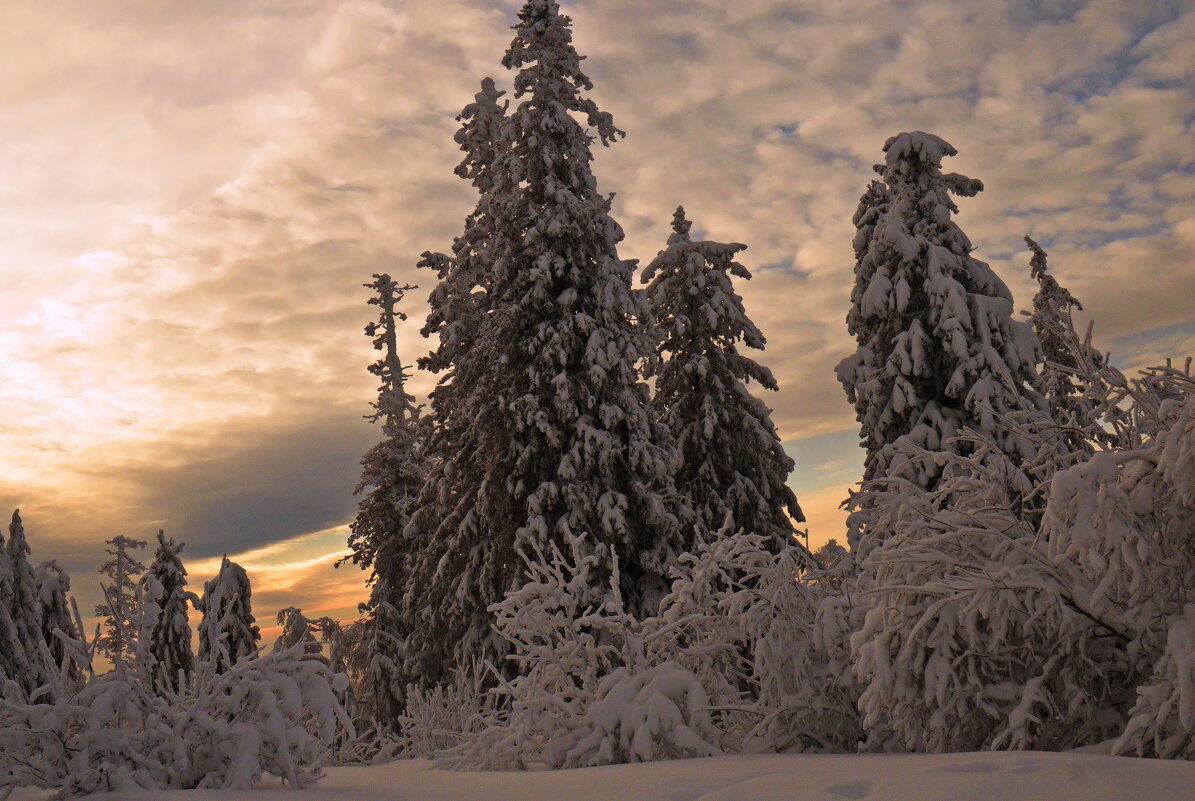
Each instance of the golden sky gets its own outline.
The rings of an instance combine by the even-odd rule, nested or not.
[[[500,62],[518,2],[473,0],[268,0],[43,2],[0,4],[0,165],[0,508],[21,507],[36,560],[56,558],[69,569],[82,602],[95,602],[101,540],[118,533],[150,539],[159,526],[182,541],[196,592],[225,552],[248,567],[261,620],[287,605],[347,618],[363,595],[359,570],[329,567],[342,551],[360,455],[378,435],[362,418],[373,393],[364,282],[380,270],[418,284],[401,338],[408,362],[427,349],[417,331],[431,277],[413,269],[420,251],[447,249],[473,202],[467,185],[455,177],[454,117],[486,74],[509,86]],[[1021,237],[1029,232],[1050,251],[1052,271],[1084,302],[1096,323],[1096,342],[1127,366],[1195,353],[1195,9],[1190,2],[652,0],[564,0],[599,101],[629,137],[598,156],[596,171],[628,236],[621,253],[647,263],[664,244],[673,208],[683,202],[700,236],[748,244],[742,260],[756,276],[740,290],[770,342],[763,360],[782,384],[768,400],[797,469],[793,481],[816,542],[843,535],[838,503],[860,471],[853,416],[831,368],[854,347],[843,326],[852,278],[851,216],[887,136],[906,129],[933,131],[960,149],[947,168],[984,180],[985,193],[963,201],[959,223],[1026,308],[1032,298]]]

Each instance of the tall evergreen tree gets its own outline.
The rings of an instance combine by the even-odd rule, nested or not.
[[[55,631],[71,639],[79,639],[79,633],[69,598],[70,577],[55,561],[51,560],[40,564],[35,571],[40,612],[41,634],[54,666],[64,671],[68,677],[76,677],[78,667],[67,658],[66,645]]]
[[[410,627],[403,623],[400,613],[401,599],[410,579],[410,565],[418,546],[405,534],[427,472],[425,461],[425,428],[414,398],[405,390],[405,370],[397,350],[396,324],[408,318],[397,306],[411,286],[398,284],[387,274],[375,274],[373,283],[365,285],[376,292],[367,303],[378,307],[379,317],[364,329],[382,356],[368,368],[381,381],[371,420],[382,420],[383,440],[364,456],[362,477],[356,492],[373,487],[360,501],[358,514],[351,526],[350,546],[354,552],[352,559],[366,569],[373,568],[370,599],[365,607],[373,640],[369,684],[376,696],[370,701],[379,727],[392,728],[402,708],[405,687],[411,679],[405,667],[404,643]]]
[[[505,92],[496,88],[493,79],[486,77],[474,99],[456,118],[462,123],[454,138],[465,155],[454,171],[479,191],[478,204],[465,220],[463,233],[454,240],[451,256],[440,253],[425,252],[417,267],[435,270],[438,282],[429,299],[429,313],[420,334],[436,339],[430,353],[417,361],[420,368],[441,375],[430,396],[432,414],[425,418],[426,445],[425,456],[428,463],[440,462],[457,451],[464,432],[473,424],[463,413],[472,388],[467,381],[456,381],[459,363],[475,342],[488,315],[488,291],[492,270],[492,241],[495,228],[490,209],[491,192],[497,176],[495,163],[507,144],[507,102],[498,102]],[[438,519],[439,498],[428,495],[420,501],[421,515],[426,519]]]
[[[145,547],[147,542],[119,535],[105,542],[111,547],[106,551],[111,558],[102,565],[99,572],[108,577],[110,583],[105,586],[105,603],[95,605],[95,614],[103,618],[104,632],[98,640],[97,651],[114,662],[119,662],[128,648],[128,638],[134,634],[134,621],[138,616],[136,585],[137,577],[146,571],[146,566],[134,557],[132,552]]]
[[[251,586],[248,576],[242,567],[224,557],[220,570],[215,578],[204,584],[204,592],[199,604],[202,618],[199,628],[199,659],[213,663],[216,673],[223,673],[240,659],[257,652],[260,633],[251,610]]]
[[[1067,428],[1064,438],[1070,453],[1090,455],[1094,452],[1093,436],[1098,441],[1105,439],[1098,421],[1097,403],[1086,397],[1088,390],[1079,377],[1076,348],[1087,349],[1086,357],[1095,365],[1102,366],[1103,356],[1089,348],[1074,329],[1072,314],[1074,310],[1083,310],[1082,304],[1048,272],[1046,252],[1030,237],[1026,235],[1025,240],[1032,254],[1030,264],[1031,276],[1037,280],[1039,287],[1033,301],[1033,327],[1042,348],[1041,374],[1044,394],[1051,416],[1057,424]]]
[[[19,510],[14,510],[9,528],[9,539],[5,544],[0,536],[0,545],[4,546],[0,556],[0,646],[0,669],[8,679],[17,682],[26,693],[31,693],[45,682],[46,672],[44,641],[41,626],[41,611],[36,576],[28,560],[30,550],[26,540]]]
[[[958,209],[950,195],[972,196],[983,189],[980,181],[941,171],[941,159],[958,151],[937,136],[915,131],[894,136],[885,143],[886,163],[875,168],[883,180],[870,185],[855,216],[856,279],[847,324],[858,343],[857,353],[838,364],[837,374],[856,410],[865,450],[865,479],[900,477],[928,490],[937,487],[942,475],[934,459],[910,458],[910,448],[931,452],[971,447],[965,443],[946,444],[965,427],[990,437],[1015,465],[1033,456],[1031,444],[1013,430],[996,424],[998,419],[1023,409],[1044,409],[1036,367],[1039,352],[1030,326],[1012,319],[1012,293],[987,265],[972,256],[973,245],[951,217]]]
[[[366,569],[373,567],[376,574],[397,569],[394,561],[404,552],[397,542],[408,521],[413,503],[423,482],[425,472],[421,459],[419,411],[414,398],[405,391],[405,369],[398,354],[396,325],[408,317],[396,307],[412,286],[398,284],[387,274],[375,274],[373,282],[364,285],[376,293],[366,302],[379,308],[378,320],[368,324],[365,329],[375,349],[382,351],[382,356],[367,369],[381,381],[371,420],[382,422],[383,439],[362,457],[363,472],[355,493],[367,492],[361,499],[357,516],[350,525],[349,547],[353,551],[351,560]]]
[[[153,660],[153,685],[158,692],[167,688],[177,692],[193,673],[194,664],[188,608],[199,603],[195,594],[186,590],[187,573],[179,555],[185,544],[165,539],[164,530],[157,534],[158,547],[144,582],[143,602],[152,614],[147,622],[150,626],[146,648]]]
[[[759,351],[765,347],[765,337],[747,315],[731,277],[751,278],[749,271],[734,258],[746,245],[691,240],[691,223],[678,206],[667,246],[646,268],[643,278],[660,338],[656,363],[651,372],[656,378],[653,406],[676,441],[682,464],[675,483],[707,533],[716,532],[726,525],[765,537],[774,551],[795,545],[793,521],[804,522],[804,515],[792,490],[785,484],[794,462],[784,452],[767,406],[747,389],[748,380],[774,391],[779,388],[771,372],[738,350],[739,343]]]
[[[429,298],[430,311],[421,333],[425,337],[436,336],[436,344],[429,355],[419,360],[419,367],[444,375],[431,400],[439,420],[441,409],[447,410],[452,404],[454,367],[475,341],[487,310],[486,295],[491,269],[491,236],[493,228],[488,201],[495,179],[494,164],[506,145],[507,103],[498,103],[505,92],[496,88],[492,78],[482,80],[481,89],[456,118],[462,123],[454,138],[465,155],[455,171],[458,176],[469,181],[480,193],[479,203],[466,219],[463,233],[453,242],[452,255],[425,252],[419,266],[435,270],[439,281]]]
[[[651,342],[637,324],[650,313],[630,287],[632,264],[616,255],[622,231],[609,215],[610,199],[597,192],[586,124],[605,146],[623,134],[584,92],[592,88],[571,41],[570,23],[554,0],[529,0],[523,7],[503,65],[515,70],[515,107],[484,200],[487,216],[481,232],[492,258],[484,327],[456,367],[454,381],[469,390],[452,411],[468,422],[445,461],[434,465],[423,498],[434,501],[435,514],[417,517],[425,545],[404,602],[408,617],[420,623],[409,643],[423,679],[435,682],[467,656],[500,656],[505,650],[493,633],[487,607],[525,579],[514,547],[538,545],[584,531],[594,542],[612,545],[620,556],[623,584],[631,608],[640,615],[651,611],[665,588],[670,559],[683,544],[671,494],[671,451],[661,446],[666,434],[653,422],[635,364],[650,354]]]

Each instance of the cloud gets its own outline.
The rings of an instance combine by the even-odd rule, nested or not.
[[[447,249],[474,199],[455,176],[454,117],[486,74],[510,82],[500,65],[516,0],[195,3],[160,5],[53,1],[0,7],[0,44],[7,56],[0,92],[8,123],[0,157],[8,167],[0,196],[0,321],[0,502],[23,506],[36,550],[88,573],[99,562],[97,541],[118,531],[144,537],[163,524],[199,559],[288,543],[348,521],[359,455],[378,434],[360,420],[376,386],[363,367],[375,357],[360,329],[370,319],[362,284],[380,270],[423,286],[410,297],[401,343],[408,362],[427,349],[417,332],[431,278],[412,268],[423,249]],[[773,369],[782,391],[764,396],[801,471],[792,479],[815,527],[841,539],[840,501],[850,478],[811,468],[838,461],[857,466],[853,413],[833,376],[833,365],[854,348],[844,326],[853,270],[851,217],[887,136],[902,130],[932,129],[960,148],[949,168],[984,180],[986,192],[961,202],[960,224],[1026,308],[1032,293],[1021,236],[1029,232],[1050,250],[1052,271],[1085,302],[1101,348],[1123,347],[1128,361],[1184,355],[1195,247],[1195,88],[1190,83],[1195,14],[1184,2],[885,1],[669,0],[578,0],[566,3],[597,99],[629,136],[597,154],[596,172],[626,232],[622,255],[647,261],[663,246],[673,207],[682,202],[705,237],[748,244],[742,259],[756,275],[740,287],[749,311],[769,338],[760,360]],[[303,554],[315,605],[341,603],[335,574]],[[264,571],[257,592],[279,605],[303,588]],[[293,554],[273,553],[260,564],[294,564]],[[418,373],[412,389],[425,394],[435,381]]]

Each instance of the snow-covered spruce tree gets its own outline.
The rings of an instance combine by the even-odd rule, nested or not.
[[[971,256],[972,244],[951,217],[958,210],[950,195],[972,196],[982,189],[980,181],[941,171],[941,159],[958,151],[935,135],[915,131],[894,136],[885,143],[886,163],[875,168],[883,180],[868,187],[855,216],[856,279],[847,324],[858,343],[857,352],[838,364],[837,375],[855,406],[865,450],[865,479],[901,476],[926,491],[937,487],[942,472],[933,459],[911,459],[910,454],[970,447],[964,442],[949,442],[961,429],[968,428],[991,436],[1015,464],[1033,456],[1032,448],[1017,433],[996,424],[1004,416],[1028,408],[1044,409],[1037,372],[1038,348],[1030,326],[1012,318],[1012,295],[1004,284],[987,265]]]
[[[319,642],[316,638],[316,628],[311,620],[306,617],[298,607],[285,607],[277,613],[277,621],[281,627],[281,633],[275,642],[272,651],[288,651],[300,645],[302,654],[319,655],[322,650]]]
[[[1073,690],[1075,708],[1091,714],[1103,703],[1103,690],[1060,675],[1063,658],[1048,663],[1050,630],[1074,653],[1104,659],[1099,643],[1091,645],[1092,620],[1082,620],[1067,603],[1083,608],[1083,585],[1068,589],[1033,540],[1047,494],[1039,486],[1065,461],[1066,446],[1048,415],[1035,368],[1041,351],[1030,326],[1012,320],[1012,295],[986,265],[970,256],[971,244],[950,218],[956,209],[948,194],[972,195],[982,187],[975,180],[940,173],[941,158],[956,151],[933,135],[914,133],[895,136],[886,143],[887,163],[876,168],[884,180],[869,187],[856,216],[856,282],[847,326],[860,342],[857,353],[840,364],[837,374],[855,404],[867,453],[864,489],[852,499],[865,534],[855,549],[863,557],[861,581],[867,601],[866,618],[852,639],[857,675],[865,687],[859,701],[871,747],[933,751],[996,747],[1053,747],[1092,734],[1075,726],[1033,723]]]
[[[79,633],[69,596],[70,588],[70,577],[53,559],[40,564],[35,570],[40,611],[42,638],[46,645],[54,668],[61,670],[71,681],[78,677],[76,662],[68,658],[67,645],[63,638],[79,640]]]
[[[432,413],[425,418],[424,462],[431,475],[422,492],[411,529],[426,541],[442,529],[458,499],[458,492],[447,487],[458,476],[453,465],[464,456],[465,441],[476,424],[469,404],[477,388],[473,382],[461,378],[462,361],[473,348],[488,317],[493,238],[496,229],[491,208],[498,156],[506,149],[506,102],[498,103],[504,92],[497,89],[491,78],[484,78],[475,99],[458,116],[461,126],[454,137],[465,155],[454,172],[477,188],[480,196],[475,208],[466,219],[463,233],[454,240],[451,256],[426,251],[418,266],[436,271],[438,283],[429,298],[430,311],[420,334],[436,339],[431,352],[417,361],[421,368],[441,375],[430,395]],[[395,685],[393,703],[380,698],[379,710],[386,707],[394,710],[382,726],[392,728],[401,705],[399,688],[408,684],[426,686],[444,666],[444,653],[452,644],[426,642],[409,648],[412,658],[400,671],[383,669],[390,677],[376,677]],[[424,609],[419,605],[398,603],[394,604],[410,619],[421,620]],[[422,548],[412,548],[413,557],[426,569]],[[487,638],[485,623],[474,625]],[[374,636],[387,637],[385,632],[375,627]],[[473,611],[480,622],[485,612]]]
[[[368,491],[361,499],[357,516],[350,525],[349,547],[353,550],[352,560],[365,569],[372,569],[370,598],[366,606],[373,643],[370,687],[376,695],[370,704],[380,728],[391,729],[402,707],[404,688],[410,680],[402,647],[410,626],[401,621],[401,599],[410,582],[410,563],[418,548],[405,533],[426,475],[424,428],[415,399],[405,390],[405,370],[397,349],[397,325],[408,318],[397,306],[412,286],[397,284],[388,274],[375,274],[373,282],[365,285],[376,292],[367,303],[378,307],[378,318],[364,329],[381,356],[368,370],[381,380],[371,420],[382,422],[383,440],[364,455],[362,476],[356,492]]]
[[[1058,426],[1064,427],[1063,435],[1070,452],[1083,459],[1092,453],[1096,444],[1109,442],[1098,422],[1099,410],[1089,388],[1081,384],[1079,367],[1074,354],[1076,347],[1087,347],[1074,330],[1072,312],[1083,308],[1080,302],[1047,271],[1047,253],[1031,238],[1026,235],[1025,240],[1032,254],[1030,265],[1031,274],[1038,282],[1039,288],[1033,300],[1033,327],[1042,348],[1041,374],[1044,394],[1052,418]],[[1098,365],[1103,359],[1098,352],[1090,351],[1089,358]]]
[[[650,353],[650,340],[639,325],[650,313],[630,287],[632,265],[616,255],[622,231],[609,214],[610,199],[598,193],[591,167],[590,136],[583,123],[606,145],[622,133],[584,92],[591,88],[571,41],[570,23],[554,0],[531,0],[523,6],[504,64],[517,72],[508,143],[494,164],[494,183],[485,194],[492,265],[485,326],[455,369],[454,382],[470,389],[452,412],[468,422],[443,462],[432,466],[417,526],[425,546],[405,601],[408,618],[420,621],[411,645],[423,680],[438,682],[450,668],[479,653],[499,657],[507,648],[493,636],[488,606],[525,581],[515,546],[543,545],[584,531],[595,545],[611,545],[618,552],[628,608],[637,616],[650,613],[667,586],[665,576],[674,554],[687,548],[671,497],[672,458],[665,431],[652,420],[646,390],[634,366]]]
[[[183,682],[189,681],[194,669],[194,664],[188,608],[198,604],[198,598],[187,589],[187,573],[179,555],[184,545],[165,538],[164,531],[160,530],[157,535],[158,547],[147,573],[143,588],[143,602],[153,606],[152,620],[148,620],[148,640],[142,646],[152,660],[152,682],[156,692],[168,688],[173,691],[179,691]]]
[[[648,374],[656,377],[653,405],[662,423],[672,434],[682,462],[675,484],[704,531],[712,533],[727,525],[766,537],[774,551],[795,546],[793,522],[805,519],[793,491],[785,484],[794,463],[784,452],[767,406],[747,390],[748,380],[774,391],[779,388],[770,371],[739,351],[739,343],[758,350],[764,349],[765,337],[747,315],[731,277],[750,278],[750,272],[733,258],[745,245],[692,240],[683,207],[677,207],[667,247],[646,267],[643,277],[659,337],[658,357]]]
[[[0,554],[0,602],[3,606],[0,619],[0,670],[29,694],[43,684],[46,678],[48,652],[44,645],[40,602],[36,575],[28,560],[29,550],[19,510],[14,510],[9,528],[9,537]]]
[[[232,562],[225,556],[217,576],[204,584],[204,591],[198,607],[203,616],[199,626],[199,659],[211,663],[217,675],[226,672],[241,659],[257,652],[260,633],[251,610],[251,584],[242,566]]]
[[[462,123],[454,137],[465,156],[454,172],[468,181],[481,193],[478,204],[466,219],[463,233],[454,241],[451,256],[427,252],[418,266],[436,270],[439,282],[429,297],[430,312],[420,334],[426,337],[436,337],[436,345],[428,355],[419,359],[419,367],[444,375],[431,397],[436,422],[451,407],[454,394],[453,369],[462,355],[470,349],[480,330],[487,310],[486,293],[490,275],[493,224],[489,208],[489,193],[495,182],[495,163],[505,146],[506,116],[507,103],[498,101],[506,92],[496,89],[493,79],[486,77],[473,103],[466,106],[456,118]]]
[[[382,356],[368,367],[369,372],[381,380],[370,421],[382,421],[383,440],[362,458],[363,472],[355,493],[368,491],[361,499],[357,515],[350,525],[349,547],[352,551],[351,560],[365,569],[374,568],[376,581],[380,560],[388,562],[381,570],[394,569],[388,560],[402,550],[397,541],[409,519],[411,505],[423,481],[423,470],[419,458],[420,445],[419,412],[413,397],[406,392],[404,385],[406,376],[397,347],[397,324],[408,317],[397,308],[412,285],[398,285],[388,274],[375,274],[373,282],[363,285],[376,293],[366,303],[378,307],[378,319],[366,325],[365,332],[372,340],[373,348],[382,352]]]
[[[495,226],[490,207],[496,176],[495,163],[507,144],[507,102],[498,103],[505,92],[496,88],[493,79],[486,77],[474,99],[456,118],[462,123],[454,137],[465,156],[455,169],[457,176],[469,181],[479,193],[478,203],[465,220],[463,233],[454,240],[451,256],[441,253],[425,252],[417,267],[435,270],[438,283],[429,298],[429,313],[420,334],[436,340],[429,354],[418,359],[419,368],[441,374],[436,387],[430,392],[431,414],[426,417],[426,463],[441,463],[457,455],[464,432],[474,424],[465,412],[473,387],[466,381],[457,381],[459,363],[476,341],[488,315],[488,289],[491,279],[492,243]],[[434,493],[423,496],[420,503],[423,530],[442,515],[436,508],[441,499]],[[439,481],[428,484],[438,492]],[[445,508],[451,505],[451,499],[445,499]]]
[[[105,542],[111,547],[106,551],[111,558],[101,566],[99,573],[108,577],[109,581],[105,588],[106,602],[96,605],[95,614],[104,618],[104,632],[97,642],[97,652],[118,663],[128,646],[127,637],[136,632],[131,622],[138,612],[136,605],[136,578],[146,571],[146,566],[131,553],[145,547],[147,542],[120,535]]]

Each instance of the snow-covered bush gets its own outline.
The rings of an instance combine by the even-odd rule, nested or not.
[[[855,615],[853,562],[847,557],[824,569],[808,568],[805,552],[790,549],[775,555],[767,538],[723,529],[711,543],[701,543],[695,553],[683,556],[670,594],[662,603],[660,616],[644,624],[653,661],[673,660],[698,676],[716,711],[722,747],[728,751],[850,751],[861,737],[854,704],[859,692],[850,673],[847,642]]]
[[[857,674],[865,686],[859,701],[870,749],[936,752],[1001,748],[1061,748],[1101,741],[1115,732],[1115,723],[1102,711],[1115,702],[1112,675],[1118,672],[1116,649],[1107,637],[1115,628],[1089,602],[1090,584],[1066,562],[1052,560],[1027,519],[1015,513],[1009,490],[1010,475],[998,453],[989,452],[977,460],[938,453],[947,477],[938,489],[929,493],[899,480],[864,485],[872,507],[870,525],[885,532],[884,543],[870,553],[865,563],[868,610],[852,640]]]
[[[437,739],[423,738],[431,746],[459,737],[461,742],[436,758],[440,766],[461,769],[556,768],[699,756],[744,750],[850,751],[861,738],[854,702],[859,692],[849,671],[847,641],[854,617],[854,569],[848,557],[826,571],[804,570],[804,553],[791,549],[775,554],[769,537],[723,531],[714,541],[683,557],[658,615],[641,622],[624,612],[613,557],[581,537],[569,538],[569,552],[524,554],[532,580],[494,607],[497,632],[510,643],[513,678],[506,674],[489,694],[492,707]],[[600,569],[611,575],[608,592],[599,594],[590,574]],[[445,695],[440,699],[450,708],[468,707],[466,695]]]
[[[451,684],[434,686],[426,689],[413,684],[407,688],[405,709],[399,720],[399,734],[397,741],[404,756],[416,758],[431,758],[460,744],[467,736],[477,734],[493,719],[492,698],[485,690],[480,666],[474,665],[472,669],[457,672]]]
[[[220,673],[211,661],[199,660],[192,680],[177,691],[154,683],[156,661],[150,649],[127,630],[121,634],[128,650],[111,672],[95,678],[90,665],[95,644],[59,635],[71,664],[56,666],[49,683],[30,694],[15,682],[7,681],[0,703],[0,785],[27,785],[57,789],[61,798],[111,790],[216,788],[247,789],[265,774],[274,775],[293,788],[301,788],[319,779],[339,737],[352,737],[352,724],[336,697],[348,681],[320,661],[303,657],[301,649],[245,656]],[[91,680],[79,687],[73,680],[76,673],[89,673]],[[151,627],[147,621],[134,620],[135,632],[147,632]],[[153,609],[139,597],[138,608]]]
[[[1113,745],[1113,753],[1166,758],[1195,759],[1195,603],[1187,605],[1183,614],[1170,623],[1166,646],[1152,679],[1137,689],[1137,698],[1125,730]]]
[[[709,699],[701,682],[695,674],[672,661],[639,669],[620,667],[602,679],[581,725],[576,728],[565,759],[568,766],[590,766],[718,755],[723,752],[718,744],[720,737],[710,716]]]
[[[860,702],[872,747],[939,751],[1002,748],[1060,749],[1097,743],[1123,732],[1118,749],[1179,756],[1190,733],[1190,716],[1180,714],[1185,653],[1184,610],[1191,601],[1195,575],[1195,384],[1188,371],[1158,367],[1133,380],[1076,347],[1076,367],[1099,412],[1100,437],[1112,447],[1076,460],[1066,438],[1076,430],[1038,421],[1001,420],[1021,441],[1032,445],[1035,459],[1013,467],[983,435],[964,431],[977,458],[923,452],[915,458],[939,460],[945,479],[938,489],[928,493],[895,479],[865,485],[872,529],[884,532],[883,542],[865,561],[870,611],[853,641],[859,676],[867,685]],[[1030,475],[1035,483],[1027,494],[1010,491],[1016,476]]]
[[[540,763],[549,767],[569,767],[568,751],[597,693],[601,679],[618,668],[643,664],[640,624],[623,607],[616,559],[607,549],[578,534],[567,537],[568,554],[553,543],[549,554],[537,547],[533,553],[519,552],[530,580],[490,609],[495,615],[495,630],[510,646],[511,671],[490,665],[500,683],[489,692],[495,700],[475,732],[462,732],[463,742],[440,757],[441,766],[462,769],[512,769]],[[604,592],[593,576],[605,573],[611,575]]]

